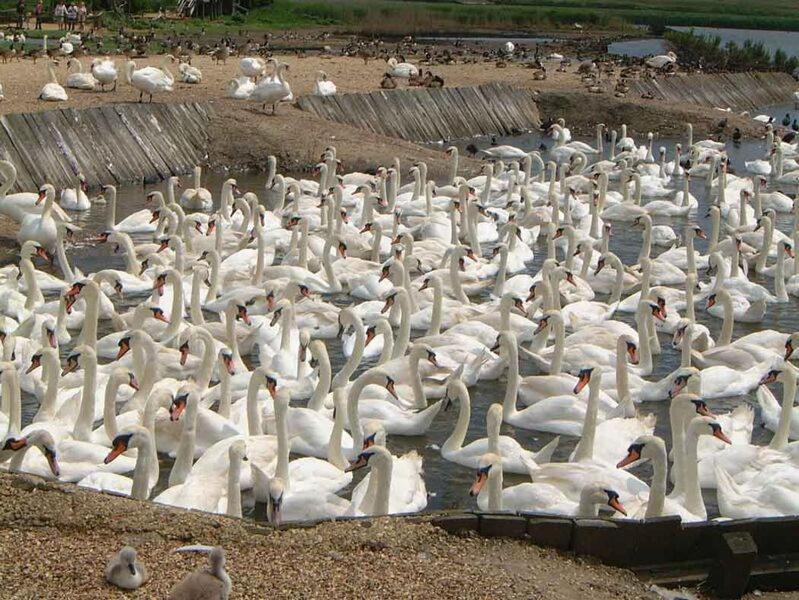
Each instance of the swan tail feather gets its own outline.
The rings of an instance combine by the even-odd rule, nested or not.
[[[552,456],[559,445],[560,438],[561,437],[557,436],[548,443],[537,452],[533,454],[536,462],[537,463],[547,463],[551,461]]]

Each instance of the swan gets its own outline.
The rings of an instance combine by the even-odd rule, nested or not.
[[[137,589],[147,582],[149,575],[145,566],[141,560],[139,560],[135,549],[129,546],[124,546],[119,552],[113,555],[106,566],[104,573],[106,581],[115,586],[126,590]]]
[[[193,170],[194,184],[194,188],[189,188],[185,189],[180,198],[179,202],[182,207],[190,210],[209,211],[213,208],[213,199],[210,191],[202,187],[201,183],[202,173],[202,166],[196,165]]]
[[[77,185],[73,188],[66,188],[62,189],[60,197],[60,203],[61,207],[67,210],[78,211],[87,211],[92,207],[87,195],[88,185],[83,174],[79,172],[76,177],[77,181]]]
[[[267,103],[272,105],[272,114],[275,114],[276,105],[287,98],[292,93],[288,84],[284,79],[283,74],[288,67],[287,65],[282,63],[278,64],[276,60],[270,58],[270,62],[275,66],[276,79],[264,78],[257,84],[250,95],[250,99],[263,104],[263,108],[265,111]]]
[[[142,102],[144,94],[149,95],[149,101],[152,102],[153,94],[163,92],[173,92],[174,78],[165,65],[162,70],[156,67],[148,66],[137,70],[135,61],[131,60],[126,63],[126,80],[128,84],[140,91],[139,102]]]
[[[330,80],[328,78],[327,74],[323,71],[318,71],[314,87],[314,95],[319,96],[328,96],[335,95],[337,91],[336,85]]]
[[[208,566],[198,569],[186,575],[180,582],[173,586],[169,594],[169,598],[175,600],[205,597],[209,600],[228,600],[232,589],[232,581],[225,568],[225,553],[221,547],[217,546],[212,548],[201,547],[201,551],[208,553]],[[188,547],[193,551],[193,547]]]
[[[105,86],[113,84],[112,91],[116,91],[116,87],[118,79],[118,73],[115,62],[106,56],[105,58],[96,58],[92,60],[91,67],[91,73],[94,77],[96,81],[100,86],[102,91],[105,91]]]
[[[256,79],[260,77],[265,73],[266,65],[264,61],[257,57],[243,57],[239,63],[239,68],[242,74],[246,77]]]
[[[227,87],[227,96],[231,98],[243,100],[249,99],[255,89],[256,84],[249,76],[241,75],[230,80]]]
[[[31,213],[26,213],[22,220],[16,238],[22,247],[27,242],[33,242],[49,251],[55,251],[56,242],[58,237],[56,222],[53,216],[55,189],[51,184],[44,184],[39,190],[37,205],[44,200],[44,207],[41,214]]]
[[[62,101],[67,101],[68,97],[66,91],[58,82],[54,68],[54,63],[50,62],[47,66],[49,75],[49,80],[42,88],[38,97],[40,100],[57,102]]]
[[[75,65],[76,69],[75,72],[68,74],[66,82],[66,87],[84,90],[94,90],[96,85],[98,82],[95,78],[92,72],[84,72],[82,64],[77,58],[70,58],[67,63],[68,68]]]
[[[597,517],[600,506],[605,505],[625,516],[627,513],[619,498],[619,494],[608,486],[597,484],[587,484],[581,489],[579,502],[575,502],[566,497],[557,487],[544,483],[523,483],[507,488],[503,488],[503,473],[501,467],[501,458],[492,452],[481,456],[476,479],[470,489],[470,495],[477,498],[477,505],[480,510],[495,512],[515,512],[557,514],[581,517]]]
[[[407,79],[413,76],[417,76],[419,73],[418,67],[408,62],[399,62],[396,58],[392,57],[387,60],[387,64],[389,68],[389,74],[392,76]]]
[[[486,426],[488,437],[475,440],[463,447],[471,416],[471,403],[468,390],[460,378],[452,376],[448,385],[444,408],[449,409],[455,395],[458,402],[458,418],[455,428],[441,447],[441,454],[444,459],[471,468],[477,468],[481,456],[490,450],[502,457],[502,467],[505,472],[523,474],[527,474],[527,465],[519,458],[522,454],[533,464],[548,462],[557,446],[559,441],[557,437],[537,452],[527,451],[513,437],[500,435],[499,431],[502,421],[502,406],[496,403],[490,407],[486,417]]]

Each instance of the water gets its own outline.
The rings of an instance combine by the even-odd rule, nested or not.
[[[669,27],[678,31],[693,31],[698,35],[713,37],[719,37],[723,47],[729,42],[733,42],[741,46],[747,39],[756,42],[762,42],[772,55],[778,50],[782,50],[789,56],[799,56],[799,32],[772,30],[760,30],[694,27]],[[648,38],[623,41],[613,43],[608,46],[608,53],[640,58],[651,55],[657,55],[665,53],[668,49],[666,42],[661,38]]]
[[[620,41],[612,43],[608,45],[608,53],[613,54],[637,58],[642,58],[647,56],[664,54],[668,51],[668,47],[665,41],[661,38],[647,38],[645,39],[639,39]]]
[[[439,413],[426,436],[415,438],[393,436],[389,437],[389,449],[397,455],[415,449],[424,457],[425,479],[430,496],[428,510],[476,507],[474,501],[467,493],[474,476],[471,470],[443,460],[438,450],[454,427],[457,417],[457,409]],[[505,378],[492,382],[481,382],[470,389],[472,405],[472,419],[466,442],[485,435],[485,414],[491,403],[501,402],[505,389]],[[787,332],[799,329],[799,313],[796,299],[784,305],[770,305],[764,322],[760,324],[736,324],[734,334],[736,338],[756,330],[772,328]],[[79,244],[68,252],[75,264],[87,273],[103,268],[124,268],[121,257],[113,254],[110,245]],[[626,225],[615,227],[610,247],[627,264],[635,263],[641,240],[640,232]],[[121,218],[141,208],[146,192],[159,186],[121,188],[118,195],[117,218]],[[662,353],[655,357],[655,370],[651,378],[659,379],[679,367],[680,354],[671,348],[670,339],[661,334]],[[743,161],[758,157],[766,151],[763,143],[755,141],[736,147],[729,145],[728,150],[734,169],[743,170]],[[518,429],[503,424],[503,433],[514,437],[527,448],[538,449],[552,439],[552,435]],[[656,434],[670,441],[668,426],[668,404],[664,402],[640,404],[640,412],[657,414]],[[89,213],[77,217],[87,237],[104,229],[104,208],[96,205]],[[710,227],[705,215],[707,205],[702,181],[694,179],[691,191],[700,198],[701,206],[695,220],[708,232]],[[743,401],[757,406],[753,396],[710,401],[711,408],[717,413],[727,412]],[[512,143],[528,150],[538,148],[541,140],[537,133],[515,138],[499,138],[498,143]],[[262,191],[263,176],[242,173],[236,177],[242,190]],[[576,446],[576,439],[563,436],[554,460],[565,461]],[[711,317],[697,304],[697,314],[700,321],[709,327],[714,338],[720,333],[721,321]],[[345,362],[338,341],[327,341],[334,372]],[[753,436],[753,443],[766,444],[772,433],[762,427],[758,408]],[[542,241],[535,247],[536,257],[528,272],[534,273],[539,270],[547,253]],[[216,193],[228,175],[210,173],[203,184]],[[24,421],[28,423],[36,409],[36,401],[27,395],[24,399]],[[171,460],[162,457],[162,478],[153,495],[165,488]],[[671,160],[676,139],[655,139],[655,148],[666,146]],[[710,516],[716,513],[714,493],[704,492]],[[790,217],[781,217],[777,226],[784,231],[790,231]],[[487,137],[470,140],[481,148],[491,143]],[[676,219],[670,222],[680,234],[686,220]],[[697,251],[704,254],[707,250],[705,240],[696,239]],[[506,476],[506,486],[525,480],[518,476]],[[331,298],[336,304],[344,305],[350,302],[347,296]],[[529,364],[522,361],[522,375],[534,374]],[[652,473],[646,465],[638,471],[647,481]],[[773,289],[773,281],[754,277],[755,281]],[[620,320],[633,324],[630,315],[621,315]],[[134,303],[129,300],[120,304],[120,310]],[[364,362],[358,373],[371,366],[371,362]],[[619,459],[624,456],[627,448],[619,448]],[[361,479],[363,472],[357,472],[355,482]],[[64,356],[69,348],[62,348]],[[774,392],[780,397],[781,389]]]

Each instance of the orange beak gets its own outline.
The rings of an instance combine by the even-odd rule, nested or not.
[[[470,496],[474,497],[478,495],[484,486],[487,481],[488,477],[488,472],[481,470],[478,474],[473,484],[470,489]]]
[[[612,498],[608,503],[609,506],[618,512],[625,516],[627,516],[626,510],[619,500],[618,498]]]
[[[121,359],[130,349],[130,345],[126,342],[122,340],[119,344],[119,350],[116,359],[117,360]]]
[[[104,464],[108,464],[110,463],[127,450],[127,446],[123,443],[117,443],[105,458],[104,460]]]
[[[617,463],[617,468],[622,468],[635,462],[640,459],[640,453],[635,450],[631,450],[624,459]]]

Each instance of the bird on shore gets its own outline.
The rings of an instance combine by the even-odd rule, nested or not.
[[[105,579],[113,585],[126,590],[132,590],[137,589],[147,582],[149,577],[147,570],[144,564],[138,559],[136,550],[129,546],[125,546],[110,559],[105,569]]]
[[[232,581],[225,569],[225,556],[224,549],[218,546],[212,548],[201,546],[189,546],[176,550],[180,552],[202,552],[208,554],[208,564],[188,574],[177,584],[173,587],[168,596],[168,600],[228,600],[232,589]]]

